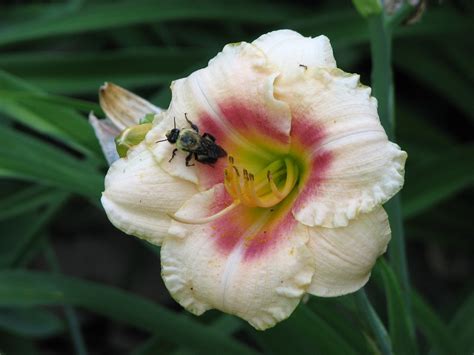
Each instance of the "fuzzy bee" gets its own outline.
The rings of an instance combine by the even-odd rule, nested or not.
[[[166,139],[158,141],[157,143],[167,141],[172,144],[176,144],[176,148],[173,150],[171,158],[169,160],[170,163],[175,156],[178,150],[189,153],[186,157],[186,166],[194,166],[190,162],[193,156],[197,162],[210,165],[216,163],[218,159],[227,155],[226,151],[222,147],[215,143],[215,139],[210,133],[205,133],[201,136],[199,133],[199,128],[189,120],[185,112],[185,118],[191,128],[180,129],[176,128],[176,120],[174,120],[174,128],[170,130],[166,133]]]

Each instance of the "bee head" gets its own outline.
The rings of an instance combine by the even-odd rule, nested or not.
[[[176,128],[173,128],[166,133],[166,137],[169,143],[170,142],[172,144],[176,143],[178,139],[180,132],[180,130]]]

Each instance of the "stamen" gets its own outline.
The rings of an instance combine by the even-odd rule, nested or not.
[[[276,186],[271,173],[269,170],[267,174],[268,181],[270,185],[272,191],[278,198],[282,199],[286,196],[280,192]]]
[[[199,218],[191,219],[193,218],[185,218],[170,214],[168,214],[169,217],[174,220],[181,223],[186,224],[205,224],[213,221],[221,217],[235,209],[240,203],[240,201],[239,200],[235,200],[232,204],[215,214],[207,217]]]
[[[298,177],[298,169],[290,158],[280,159],[273,162],[263,169],[256,175],[252,174],[245,167],[241,170],[235,165],[233,157],[229,157],[230,167],[225,170],[225,186],[230,195],[236,200],[238,200],[243,204],[250,207],[257,207],[266,208],[274,206],[286,198],[295,185]],[[277,179],[285,175],[285,183],[281,190],[277,185]]]
[[[205,224],[213,221],[225,215],[233,210],[241,204],[251,207],[269,208],[275,206],[286,198],[292,191],[298,179],[298,168],[291,159],[287,158],[276,160],[263,169],[256,176],[245,168],[239,169],[235,164],[234,157],[228,156],[229,165],[224,171],[224,186],[234,200],[234,202],[220,211],[211,216],[199,218],[185,218],[174,215],[167,215],[172,219],[185,224]],[[283,187],[278,188],[277,183],[285,175]]]
[[[238,197],[237,192],[234,188],[232,184],[233,176],[232,178],[232,173],[230,173],[228,169],[225,169],[224,172],[225,176],[224,183],[226,189],[233,198],[235,199]]]

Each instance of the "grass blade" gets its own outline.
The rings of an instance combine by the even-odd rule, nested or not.
[[[65,94],[96,94],[100,85],[107,81],[119,84],[130,89],[141,87],[157,87],[157,85],[164,85],[168,87],[171,81],[181,77],[183,72],[198,62],[206,63],[221,48],[212,48],[180,48],[176,47],[166,48],[130,48],[116,51],[100,52],[81,52],[80,56],[75,53],[51,52],[28,52],[5,54],[0,54],[0,67],[12,74],[18,76],[50,93]]]
[[[67,304],[84,307],[90,310],[119,321],[153,333],[158,333],[177,344],[181,344],[205,353],[213,353],[217,351],[229,354],[253,354],[252,350],[208,326],[202,325],[183,315],[176,314],[149,301],[124,291],[95,283],[67,277],[37,272],[13,271],[0,272],[0,305],[9,306],[27,306],[42,305]]]
[[[66,144],[83,152],[89,155],[101,156],[100,149],[92,129],[84,117],[73,110],[61,104],[54,103],[46,100],[37,100],[42,93],[31,88],[23,89],[26,87],[21,80],[7,73],[0,71],[0,85],[10,87],[9,90],[0,90],[0,112],[14,120],[19,122],[43,133],[59,139]]]
[[[45,210],[40,213],[34,213],[30,212],[26,214],[18,216],[12,219],[2,221],[0,224],[2,238],[0,240],[0,268],[14,265],[18,263],[34,243],[35,239],[39,232],[45,225],[51,221],[55,214],[65,201],[68,194],[61,192],[55,194],[50,197],[50,201]],[[24,223],[24,221],[32,221],[29,223]]]
[[[0,329],[21,336],[39,338],[55,335],[64,331],[64,324],[59,318],[52,313],[38,308],[15,309],[9,308],[0,308]]]
[[[436,354],[462,354],[453,334],[449,328],[443,322],[432,308],[424,301],[420,295],[413,291],[412,296],[412,301],[414,318],[419,330],[425,335]]]
[[[447,150],[431,159],[427,159],[417,164],[407,171],[406,185],[402,193],[404,200],[404,217],[407,218],[413,217],[445,199],[473,184],[474,180],[474,145],[465,145]]]
[[[117,3],[101,4],[96,4],[84,7],[78,11],[56,18],[53,22],[49,19],[32,20],[25,23],[18,23],[0,31],[0,45],[4,45],[29,40],[44,38],[54,36],[110,29],[126,26],[151,23],[155,24],[166,21],[187,20],[199,20],[240,21],[250,23],[270,24],[280,22],[290,15],[295,13],[294,9],[274,4],[238,4],[214,2],[203,2],[197,7],[193,1],[167,2],[130,1]]]
[[[0,200],[0,222],[6,219],[14,217],[35,209],[47,203],[54,197],[53,190],[49,187],[33,185],[20,190],[16,190],[4,197]]]
[[[449,326],[451,330],[455,337],[455,340],[461,349],[461,354],[472,354],[474,351],[474,337],[472,336],[474,333],[474,292],[472,292],[460,307],[451,321]]]
[[[392,341],[393,351],[396,354],[404,354],[408,355],[417,353],[416,346],[414,342],[414,330],[411,322],[408,316],[409,312],[405,309],[406,305],[403,299],[402,290],[396,277],[393,271],[385,261],[381,258],[377,263],[375,270],[376,271],[380,272],[384,285],[387,304],[387,308],[389,327],[389,333]]]
[[[277,355],[304,353],[320,353],[324,354],[343,355],[356,354],[354,349],[339,333],[339,332],[318,315],[313,312],[304,304],[300,304],[290,318],[263,332],[252,331],[251,334],[264,349],[266,352]]]
[[[57,187],[89,197],[97,200],[103,188],[103,176],[89,164],[85,161],[81,161],[55,148],[51,145],[20,132],[5,128],[0,129],[0,140],[2,143],[0,146],[0,177],[11,177],[31,181],[38,182]]]
[[[443,49],[435,48],[431,50],[429,46],[420,47],[417,42],[416,44],[406,44],[398,46],[394,60],[395,65],[400,68],[426,87],[440,94],[444,99],[448,100],[455,106],[463,112],[474,122],[474,107],[472,84],[462,73],[457,71],[450,65],[446,65],[447,60],[443,53]]]

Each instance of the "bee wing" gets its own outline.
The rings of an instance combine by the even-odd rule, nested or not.
[[[220,146],[216,144],[216,150],[218,158],[224,157],[228,155],[227,154],[225,150]]]

